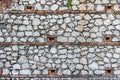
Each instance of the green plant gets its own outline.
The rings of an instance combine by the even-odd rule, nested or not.
[[[72,0],[67,0],[66,6],[70,8],[72,8]]]

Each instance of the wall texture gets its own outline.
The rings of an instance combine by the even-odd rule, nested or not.
[[[20,0],[17,2],[11,2],[11,4],[10,8],[4,9],[3,10],[3,14],[1,14],[0,31],[0,41],[1,43],[5,43],[6,45],[0,45],[0,67],[3,68],[3,74],[48,74],[48,68],[57,68],[57,74],[62,75],[91,75],[102,74],[106,75],[106,73],[105,69],[108,68],[112,68],[113,70],[113,74],[115,74],[120,75],[120,46],[118,45],[108,45],[104,44],[104,36],[108,35],[112,37],[112,40],[107,42],[108,44],[112,42],[119,42],[120,40],[120,14],[117,14],[113,12],[107,13],[108,12],[100,13],[83,13],[67,14],[69,13],[63,14],[47,14],[41,15],[33,13],[29,13],[21,14],[17,13],[15,14],[9,13],[9,11],[14,9],[19,10],[23,10],[24,12],[24,5],[28,4],[32,4],[35,8],[35,10],[50,10],[54,11],[59,10],[69,10],[69,9],[66,5],[67,0]],[[70,10],[84,10],[105,11],[105,5],[109,3],[114,4],[113,8],[114,10],[119,12],[120,8],[119,4],[120,2],[120,1],[116,0],[81,0],[73,0],[72,3],[72,9]],[[27,42],[38,42],[42,43],[43,42],[48,43],[48,39],[46,38],[49,36],[56,36],[56,43],[59,42],[65,42],[63,43],[72,42],[72,43],[79,42],[99,42],[103,43],[103,45],[85,45],[75,44],[71,45],[67,44],[53,44],[54,42],[49,44],[39,45],[20,44],[20,45],[16,44],[12,44],[14,42],[22,43],[22,42],[26,43]],[[11,42],[8,46],[6,42],[7,42]]]

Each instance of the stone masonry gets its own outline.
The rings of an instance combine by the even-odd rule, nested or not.
[[[120,0],[72,0],[72,6],[70,10],[70,8],[66,6],[67,0],[12,0],[16,2],[11,2],[11,4],[9,8],[3,8],[1,15],[0,24],[0,41],[1,43],[14,42],[20,43],[33,42],[48,43],[48,36],[56,36],[56,43],[59,42],[69,43],[68,42],[74,43],[81,42],[81,43],[86,42],[104,42],[104,35],[108,35],[112,37],[112,41],[108,42],[108,44],[112,42],[119,42],[120,40],[120,14],[117,14],[113,12],[107,13],[108,12],[100,13],[79,13],[71,14],[67,13],[63,14],[47,14],[41,15],[33,13],[35,12],[29,13],[10,13],[13,9],[15,10],[19,10],[24,12],[24,8],[26,4],[31,4],[36,9],[34,10],[56,11],[66,10],[69,11],[78,10],[87,11],[91,10],[98,11],[105,11],[105,8],[106,4],[113,4],[114,6],[114,11],[120,11]],[[120,75],[120,46],[118,45],[83,45],[75,44],[77,45],[59,44],[48,44],[40,45],[34,44],[36,45],[22,44],[21,45],[15,44],[2,45],[2,43],[0,46],[0,67],[3,68],[3,74],[7,74],[16,75],[25,74],[30,75],[34,74],[47,75],[48,73],[48,69],[51,68],[56,68],[57,70],[57,74],[60,75],[97,75],[99,74],[106,75],[106,73],[105,69],[108,68],[112,68],[114,69],[113,74],[118,75]]]

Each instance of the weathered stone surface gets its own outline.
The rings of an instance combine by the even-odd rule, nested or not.
[[[25,56],[21,56],[18,60],[19,63],[27,63],[28,61],[27,57]]]

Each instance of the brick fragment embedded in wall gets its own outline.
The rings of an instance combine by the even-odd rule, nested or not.
[[[106,4],[105,7],[105,11],[108,12],[113,12],[114,10],[114,5],[112,4]]]
[[[9,8],[10,6],[10,0],[2,0],[1,5],[0,7],[3,8]]]
[[[3,72],[3,68],[0,68],[0,76],[2,76]]]
[[[24,10],[24,11],[29,13],[30,12],[35,12],[34,6],[32,5],[25,5]]]
[[[112,68],[105,68],[105,71],[106,75],[113,75],[114,73],[114,69]]]
[[[57,73],[57,69],[55,68],[49,68],[48,70],[48,74],[51,76],[55,76]]]
[[[57,41],[57,37],[55,36],[47,36],[48,43],[56,43]]]
[[[104,42],[112,42],[112,36],[110,35],[105,35],[104,38]]]

